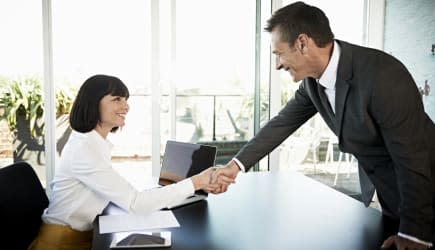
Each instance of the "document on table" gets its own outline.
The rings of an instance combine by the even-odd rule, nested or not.
[[[127,231],[144,230],[153,230],[165,228],[180,227],[180,225],[171,210],[166,211],[157,211],[150,214],[143,215],[123,214],[104,215],[99,217],[99,228],[100,234],[106,233],[123,232]]]

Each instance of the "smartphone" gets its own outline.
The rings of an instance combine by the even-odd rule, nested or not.
[[[171,247],[171,232],[165,231],[163,232],[135,232],[115,233],[113,240],[110,246],[111,249],[129,249],[142,248]]]

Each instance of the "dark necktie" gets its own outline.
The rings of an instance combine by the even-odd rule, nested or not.
[[[330,115],[335,118],[335,115],[331,107],[331,105],[325,91],[325,87],[323,86],[319,83],[319,94],[321,101],[322,104]]]
[[[324,118],[325,121],[334,133],[336,132],[336,119],[334,114],[332,110],[328,99],[325,92],[325,88],[320,84],[318,84],[318,91],[320,100],[323,107],[325,111]]]

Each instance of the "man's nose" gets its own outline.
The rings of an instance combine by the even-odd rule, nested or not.
[[[275,57],[276,63],[276,69],[279,70],[283,68],[283,66],[280,62],[280,60],[279,56],[277,56]]]

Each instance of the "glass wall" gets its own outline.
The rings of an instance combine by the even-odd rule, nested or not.
[[[42,40],[42,21],[41,17],[42,9],[40,1],[26,0],[19,0],[15,1],[0,1],[0,32],[2,36],[0,50],[0,168],[17,161],[28,161],[32,166],[44,185],[45,183],[45,170],[44,133],[42,77],[42,57],[43,53]]]
[[[80,85],[89,77],[96,74],[107,74],[119,77],[129,88],[131,96],[129,100],[130,108],[125,127],[109,138],[115,146],[112,153],[115,167],[128,165],[133,169],[136,165],[142,175],[150,175],[152,148],[152,119],[160,119],[160,154],[167,139],[209,144],[218,146],[218,164],[225,164],[254,134],[254,109],[259,108],[259,128],[269,119],[271,96],[271,88],[279,86],[282,105],[291,97],[297,86],[286,74],[279,73],[279,80],[271,83],[269,35],[263,30],[271,11],[271,1],[202,1],[198,0],[184,1],[163,0],[158,2],[158,22],[152,26],[151,19],[155,13],[150,1],[134,0],[123,2],[115,0],[98,0],[92,1],[79,0],[75,1],[51,1],[52,15],[52,41],[54,84],[56,95],[56,145],[58,155],[69,135],[68,113]],[[39,1],[20,0],[0,3],[0,30],[6,39],[2,39],[0,66],[0,83],[2,98],[13,92],[10,88],[13,82],[30,85],[34,93],[42,93],[31,103],[41,119],[24,130],[34,140],[25,145],[33,145],[30,153],[36,161],[34,165],[43,183],[45,183],[45,167],[43,137],[33,137],[37,132],[43,134],[42,67],[43,58],[42,35],[42,5]],[[333,30],[337,38],[360,44],[362,40],[363,18],[363,0],[347,3],[340,1],[324,3],[320,1],[307,1],[324,9],[330,19]],[[282,144],[280,168],[286,168],[296,162],[302,162],[309,153],[308,149],[293,151],[295,143]],[[11,135],[8,128],[0,131],[1,139],[11,141],[0,148],[1,167],[13,161],[12,154],[21,152],[13,140],[15,131]],[[158,82],[151,84],[153,59],[151,46],[153,39],[158,42]],[[152,117],[151,88],[157,85],[160,91],[159,100],[160,117]],[[308,126],[322,132],[325,125],[313,120]],[[268,156],[260,164],[260,170],[269,170]],[[4,114],[7,103],[2,99],[0,110]],[[255,101],[256,85],[258,89],[259,101],[257,108]],[[345,13],[336,11],[344,8],[350,10]],[[295,136],[305,135],[307,132],[297,132]],[[8,127],[4,118],[0,125]]]
[[[160,149],[161,154],[166,140],[171,139],[216,145],[228,153],[220,156],[218,163],[226,163],[253,134],[253,125],[255,81],[261,81],[262,101],[261,118],[263,122],[268,119],[268,73],[260,74],[261,80],[256,75],[256,67],[261,63],[256,57],[256,3],[251,1],[158,1],[159,8],[152,10],[151,1],[134,0],[126,2],[111,0],[79,1],[49,1],[51,10],[52,62],[56,103],[56,155],[59,156],[71,132],[68,119],[69,112],[79,87],[89,77],[96,74],[107,74],[119,77],[130,89],[130,110],[124,129],[108,137],[115,144],[112,153],[115,167],[125,165],[138,165],[149,175],[152,150],[152,133],[151,126],[153,119],[160,119],[161,142]],[[18,1],[6,4],[2,3],[1,28],[6,38],[2,46],[1,75],[2,96],[7,95],[12,80],[40,85],[28,89],[39,90],[41,123],[43,123],[42,76],[43,49],[42,44],[42,3],[33,1]],[[160,103],[161,117],[153,117],[152,112],[151,92],[152,58],[151,43],[157,36],[158,45],[158,87],[161,91]],[[37,158],[43,164],[38,169],[42,182],[45,183],[44,146],[42,141]],[[152,33],[151,17],[158,11],[157,33]],[[9,154],[17,151],[17,146],[8,142]],[[268,42],[262,45],[261,53],[268,53]],[[262,63],[261,70],[268,69],[268,60]],[[4,156],[5,161],[12,162],[11,157]],[[8,127],[2,135],[10,132]],[[262,7],[269,5],[264,0]],[[8,105],[2,103],[3,109]]]
[[[109,139],[114,145],[112,152],[112,159],[115,166],[141,166],[143,170],[149,171],[151,169],[142,167],[150,165],[151,146],[151,127],[150,68],[151,57],[150,52],[150,10],[149,1],[134,0],[125,2],[113,0],[109,1],[105,0],[91,1],[80,0],[76,1],[52,1],[53,25],[53,58],[55,86],[58,91],[63,90],[74,97],[78,89],[87,78],[96,74],[106,74],[118,77],[126,84],[130,92],[129,104],[130,110],[126,118],[126,124],[120,131],[109,135]],[[70,131],[68,124],[68,114],[58,114],[56,133],[58,138],[64,139],[56,145],[59,153]]]
[[[162,109],[162,145],[170,136],[170,102],[171,80],[175,91],[175,136],[176,140],[214,145],[218,147],[217,164],[225,164],[253,134],[253,106],[255,75],[255,28],[256,8],[255,1],[205,1],[176,1],[175,10],[174,20],[175,30],[172,34],[174,40],[172,60],[174,64],[172,77],[162,77],[163,102]],[[167,48],[171,48],[170,43],[165,44],[165,40],[161,39],[161,44]],[[172,68],[162,66],[161,72],[168,72]],[[162,28],[161,33],[168,32]],[[163,61],[165,56],[161,54]]]

